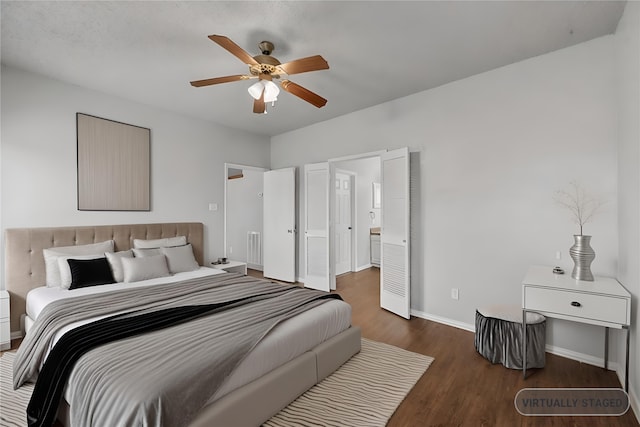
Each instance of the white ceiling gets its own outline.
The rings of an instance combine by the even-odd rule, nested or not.
[[[1,4],[1,63],[146,104],[264,135],[275,135],[378,104],[614,32],[626,2],[604,1],[387,1],[211,2],[141,1],[35,2],[3,0]],[[252,114],[252,100],[246,90],[254,81],[243,81],[200,88],[190,86],[189,81],[214,77],[247,73],[247,66],[206,37],[211,34],[226,35],[252,55],[258,55],[257,42],[271,40],[276,46],[273,55],[283,62],[320,53],[329,62],[330,69],[291,76],[291,80],[328,99],[327,105],[320,110],[288,93],[282,92],[274,108],[269,107],[266,115]]]

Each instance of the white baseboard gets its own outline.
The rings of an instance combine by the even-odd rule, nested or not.
[[[635,392],[630,382],[628,393],[631,405],[631,409],[632,409],[635,415],[637,421],[640,422],[640,401],[638,400],[638,396]],[[622,384],[624,383],[624,373],[621,378],[619,371],[618,375]]]
[[[547,344],[545,348],[547,352],[563,357],[574,360],[591,365],[599,367],[604,367],[604,359],[602,358],[569,350],[564,348],[555,346],[553,345]],[[611,361],[609,361],[608,366],[609,370],[618,371],[618,364]]]
[[[370,268],[374,265],[371,264],[365,264],[367,265],[360,266],[355,269],[355,272],[359,272]]]
[[[465,330],[472,332],[475,332],[475,325],[457,321],[451,319],[429,314],[428,313],[412,309],[411,308],[410,314],[424,319],[433,321]]]

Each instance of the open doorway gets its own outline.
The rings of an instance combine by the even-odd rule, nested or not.
[[[232,260],[246,263],[248,268],[263,271],[263,265],[263,174],[267,169],[239,164],[225,163],[224,246],[224,256]]]
[[[349,211],[352,241],[349,250],[351,268],[347,271],[357,272],[372,267],[379,267],[379,252],[380,200],[375,198],[374,186],[379,188],[381,171],[379,154],[373,153],[363,155],[363,157],[343,160],[339,159],[329,160],[336,175],[333,180],[336,184],[336,202],[334,206],[335,215],[345,217]],[[338,184],[340,174],[342,174],[341,186],[344,190],[344,173],[350,177],[351,203],[349,208],[340,206]],[[341,259],[344,264],[344,257],[339,256],[347,245],[336,236],[335,243],[336,247],[335,251],[336,275],[341,274]],[[335,224],[335,234],[340,234],[339,221],[336,217]]]
[[[336,169],[356,170],[361,161],[371,158],[378,166],[379,175],[373,177],[369,180],[362,180],[367,189],[356,194],[366,195],[366,208],[356,215],[355,228],[358,239],[367,240],[369,244],[355,246],[365,250],[357,251],[358,268],[371,268],[372,253],[376,256],[376,251],[371,252],[374,230],[379,230],[380,264],[380,306],[402,317],[410,319],[410,244],[410,159],[408,147],[397,149],[354,156],[348,158],[332,159],[328,160],[328,182],[334,184],[336,175]],[[328,197],[328,210],[330,217],[327,236],[329,241],[327,248],[329,264],[324,288],[336,289],[336,262],[333,226],[335,219],[334,197],[336,193],[334,185],[329,185],[331,197]],[[374,222],[377,216],[381,220],[378,228]],[[378,193],[378,181],[381,185]],[[364,260],[363,254],[369,255]],[[361,214],[365,219],[360,219]]]

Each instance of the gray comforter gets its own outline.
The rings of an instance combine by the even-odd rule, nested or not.
[[[280,322],[326,301],[317,299],[325,293],[291,286],[285,286],[234,274],[223,274],[180,282],[62,300],[51,303],[43,310],[19,348],[14,366],[14,387],[35,379],[57,331],[64,326],[77,321],[126,311],[147,312],[164,308],[229,301],[252,295],[251,302],[179,325],[104,345],[88,352],[77,363],[69,379],[69,390],[72,426],[186,426],[207,403],[234,369],[266,334]]]

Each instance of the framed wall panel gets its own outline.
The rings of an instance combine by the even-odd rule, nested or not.
[[[77,146],[78,210],[125,211],[150,211],[150,129],[83,114],[77,112]]]

